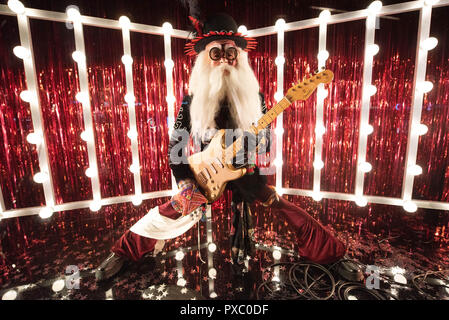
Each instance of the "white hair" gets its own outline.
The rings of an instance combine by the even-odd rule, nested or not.
[[[226,98],[230,106],[230,113],[237,128],[223,128],[226,129],[237,129],[248,130],[252,124],[257,122],[262,115],[259,91],[259,84],[248,62],[248,54],[244,51],[238,48],[237,66],[231,66],[227,63],[222,63],[218,66],[212,66],[208,59],[208,54],[205,49],[199,54],[193,67],[189,83],[189,94],[193,96],[190,107],[191,129],[191,134],[204,140],[207,139],[206,135],[210,129],[216,129],[215,117],[220,108],[220,103]],[[226,70],[230,73],[225,75]]]

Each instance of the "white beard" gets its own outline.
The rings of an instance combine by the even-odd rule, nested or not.
[[[191,128],[191,134],[195,137],[201,138],[203,141],[209,139],[208,134],[211,129],[216,129],[215,117],[220,108],[220,103],[226,98],[230,106],[230,112],[232,119],[239,129],[248,130],[252,124],[257,122],[262,115],[261,106],[261,102],[259,94],[259,85],[254,73],[249,64],[247,53],[239,49],[236,68],[225,63],[215,67],[210,65],[208,55],[204,50],[198,56],[195,62],[190,79],[189,86],[189,94],[193,95],[192,101],[190,106]],[[225,76],[225,70],[229,70],[229,74]]]

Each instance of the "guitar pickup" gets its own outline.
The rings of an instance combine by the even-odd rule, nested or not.
[[[211,176],[208,170],[206,169],[208,168],[205,168],[200,172],[204,175],[205,179],[209,180],[211,177]]]
[[[215,163],[211,163],[210,167],[214,172],[216,175],[218,172],[218,171],[216,167],[215,168],[216,164]]]
[[[200,181],[198,181],[202,184],[206,184],[207,182],[207,180],[202,172],[199,174],[198,173],[198,177]]]
[[[218,164],[221,168],[224,168],[224,166],[222,162],[221,163],[220,159],[216,158],[215,160],[214,158],[214,162]]]

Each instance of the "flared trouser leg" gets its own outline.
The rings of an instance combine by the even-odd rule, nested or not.
[[[344,244],[327,230],[316,220],[303,209],[279,196],[277,200],[273,201],[270,207],[274,209],[276,213],[280,213],[289,223],[293,228],[297,236],[299,249],[298,252],[301,257],[310,261],[323,264],[332,263],[342,258],[346,252],[346,248]],[[128,229],[114,244],[111,251],[119,255],[134,261],[140,260],[144,255],[153,251],[158,240],[142,236],[135,233]],[[179,218],[182,215],[174,209],[170,201],[168,201],[159,207],[159,213],[164,216],[173,219]],[[267,185],[263,185],[260,189],[257,195],[257,199],[262,202],[266,202],[271,197],[272,199],[275,191]]]
[[[278,196],[276,200],[271,203],[270,207],[274,209],[274,213],[280,213],[289,223],[293,228],[298,238],[299,255],[305,259],[316,263],[325,264],[336,262],[344,256],[346,252],[346,248],[343,242],[338,239],[327,230],[316,220],[303,209],[283,198]],[[259,201],[263,203],[267,201],[270,197],[273,198],[275,191],[265,184],[259,191],[257,195]]]
[[[120,256],[124,257],[130,260],[137,261],[141,259],[144,255],[153,251],[158,240],[150,238],[145,237],[131,231],[132,230],[127,230],[114,244],[111,250],[113,252]],[[167,202],[159,206],[159,214],[172,219],[178,219],[181,215],[172,206],[170,201]]]

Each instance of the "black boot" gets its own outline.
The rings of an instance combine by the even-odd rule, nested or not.
[[[100,265],[96,270],[95,274],[96,280],[97,281],[104,281],[110,279],[120,272],[119,271],[124,267],[128,260],[114,253],[111,253]]]

